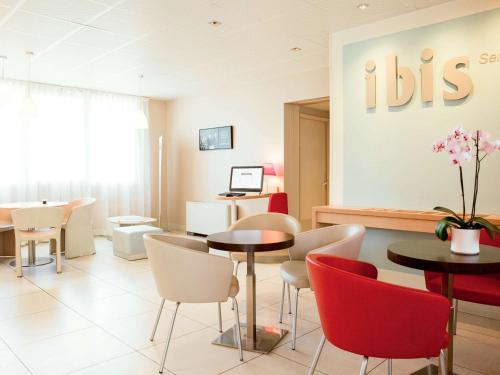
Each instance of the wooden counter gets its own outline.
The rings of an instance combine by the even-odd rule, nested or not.
[[[312,223],[313,229],[325,224],[329,225],[334,224],[361,224],[369,228],[374,228],[428,233],[434,233],[436,222],[448,215],[443,213],[431,210],[425,211],[397,209],[373,208],[358,208],[338,206],[320,206],[312,208]],[[478,215],[485,218],[494,224],[500,225],[500,216],[494,215]]]

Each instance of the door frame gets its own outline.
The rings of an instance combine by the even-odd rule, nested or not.
[[[329,97],[323,97],[319,98],[311,99],[288,103],[284,103],[284,190],[288,195],[288,202],[289,214],[300,219],[300,155],[299,151],[300,129],[300,116],[311,116],[321,120],[325,120],[328,122],[327,131],[327,164],[327,168],[326,175],[329,182],[330,148],[331,145],[330,140],[331,125],[330,120],[319,116],[315,116],[314,111],[309,109],[306,113],[301,113],[301,107],[307,104],[313,104],[327,101],[331,101]],[[329,200],[329,185],[327,191],[327,205]]]

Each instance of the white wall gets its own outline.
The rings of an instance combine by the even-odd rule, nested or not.
[[[167,102],[167,150],[168,196],[167,205],[169,228],[175,230],[183,229],[185,225],[185,202],[191,200],[214,200],[217,194],[228,190],[230,167],[234,165],[253,165],[268,162],[282,163],[284,150],[284,103],[298,100],[328,96],[329,76],[328,67],[281,79],[276,81],[223,89],[218,92],[198,97],[180,99]],[[234,150],[198,151],[198,129],[223,125],[234,125]]]
[[[331,203],[359,206],[430,209],[437,204],[460,208],[458,171],[450,165],[446,156],[433,154],[430,149],[433,141],[443,137],[455,126],[461,123],[468,129],[485,128],[500,138],[500,109],[496,102],[500,88],[500,65],[479,66],[478,59],[481,52],[497,53],[500,36],[499,17],[481,23],[470,21],[474,29],[467,28],[468,19],[459,20],[464,24],[446,24],[435,29],[431,25],[500,7],[500,1],[464,1],[460,0],[396,17],[362,27],[331,34],[331,107]],[[471,61],[469,72],[476,87],[469,99],[457,106],[445,106],[441,97],[443,60],[467,54]],[[400,64],[411,68],[416,78],[416,92],[410,104],[397,110],[388,110],[385,98],[385,64],[383,57],[390,53],[398,54]],[[395,265],[386,259],[386,248],[389,243],[410,238],[432,238],[432,235],[378,230],[369,230],[360,255],[380,267],[415,272]],[[498,214],[500,210],[498,187],[500,183],[500,156],[498,153],[487,160],[483,169],[479,211]],[[435,101],[431,107],[423,106],[420,100],[419,59],[422,48],[433,48],[435,53],[435,83],[434,87]],[[377,108],[375,112],[366,112],[364,100],[364,65],[368,57],[377,60]]]

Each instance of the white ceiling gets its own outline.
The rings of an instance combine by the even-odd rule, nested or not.
[[[34,81],[140,95],[165,99],[195,94],[203,90],[214,89],[231,84],[267,80],[305,71],[329,66],[328,45],[329,33],[444,2],[449,0],[119,0],[0,0],[0,55],[7,55],[6,77],[18,79],[27,79],[27,50],[33,51],[32,77]],[[355,6],[361,2],[370,3],[369,9],[362,11]],[[219,20],[223,25],[215,27],[208,24],[209,20]],[[291,47],[301,47],[301,52],[291,52]],[[143,80],[137,79],[140,74],[145,75]]]

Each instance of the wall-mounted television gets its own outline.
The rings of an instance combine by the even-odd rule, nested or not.
[[[224,127],[219,127],[200,129],[199,132],[199,150],[203,151],[210,150],[214,150],[233,149],[233,126],[222,126]]]

